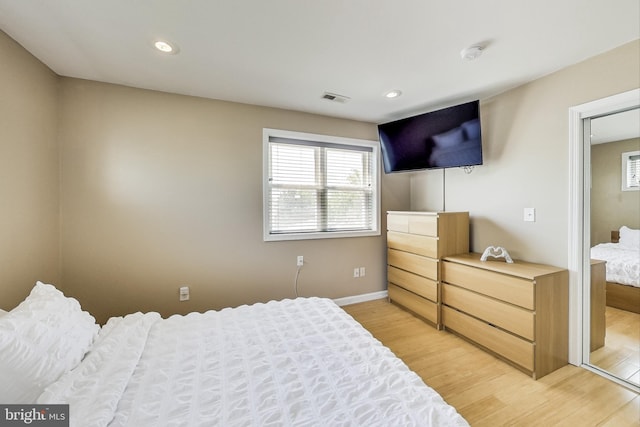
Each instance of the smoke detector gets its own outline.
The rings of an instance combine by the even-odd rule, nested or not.
[[[325,92],[322,97],[322,99],[340,103],[344,103],[349,102],[350,98],[346,96],[328,92]]]
[[[460,52],[461,57],[466,60],[473,60],[481,56],[482,52],[484,48],[481,46],[477,45],[475,46],[471,46],[464,49]]]

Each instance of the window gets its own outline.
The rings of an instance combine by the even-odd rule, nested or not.
[[[300,133],[270,129],[264,129],[263,141],[264,235],[266,241],[379,235],[379,166],[377,142]]]
[[[636,191],[640,190],[640,151],[636,151],[632,152],[628,152],[622,153],[622,163],[621,167],[622,173],[622,191]]]

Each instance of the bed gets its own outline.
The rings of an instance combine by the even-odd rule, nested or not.
[[[71,298],[67,298],[53,286],[38,282],[29,295],[19,306],[0,317],[0,402],[28,404],[69,404],[71,426],[154,426],[173,425],[196,426],[360,426],[467,426],[466,421],[398,358],[330,299],[300,298],[171,317],[163,320],[158,313],[138,313],[112,318],[102,327]]]
[[[591,248],[591,259],[606,260],[606,305],[640,314],[640,231],[624,226],[611,232],[611,243],[601,243]]]
[[[477,165],[482,163],[481,129],[479,118],[462,123],[461,125],[441,134],[433,135],[431,138],[433,142],[432,150],[429,156],[429,164],[434,167],[448,167],[462,165]]]

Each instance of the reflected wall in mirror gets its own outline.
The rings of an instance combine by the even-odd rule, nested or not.
[[[629,110],[591,119],[591,169],[590,219],[590,237],[591,271],[590,284],[590,347],[589,364],[625,381],[640,385],[640,191],[623,191],[622,179],[623,153],[640,151],[640,107]],[[622,230],[622,239],[618,234]]]

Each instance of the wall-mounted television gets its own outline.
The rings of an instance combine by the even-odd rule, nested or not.
[[[378,125],[378,129],[384,165],[385,173],[456,167],[482,165],[482,144],[480,118],[479,101],[473,101],[467,103],[398,120]]]

